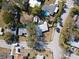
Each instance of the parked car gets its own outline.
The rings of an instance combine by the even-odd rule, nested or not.
[[[59,23],[61,27],[63,27],[63,23],[61,22]]]
[[[58,28],[56,28],[56,30],[59,34],[60,33],[60,29]]]

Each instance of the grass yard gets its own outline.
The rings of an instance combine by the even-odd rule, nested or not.
[[[45,42],[50,42],[51,40],[53,30],[51,29],[49,29],[49,31],[45,33],[44,34],[45,38]]]
[[[2,16],[3,12],[2,10],[0,13],[0,27],[1,27],[5,28],[3,27],[7,26],[4,22],[2,17],[4,16]]]

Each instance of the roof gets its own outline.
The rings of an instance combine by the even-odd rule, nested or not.
[[[79,48],[79,42],[71,41],[67,43],[71,44],[69,45]]]
[[[42,55],[38,55],[37,54],[36,59],[43,59],[44,56]]]
[[[39,25],[38,24],[39,29],[43,32],[48,31],[48,26],[46,20],[43,24]]]
[[[25,35],[23,36],[28,35],[28,32],[26,28],[19,28],[18,33],[18,35]]]
[[[2,28],[0,26],[0,35],[3,35]]]
[[[58,10],[58,7],[56,7],[54,11],[56,14]]]
[[[58,5],[56,4],[52,5],[44,5],[42,8],[42,10],[47,11],[51,14],[49,15],[54,15],[52,14],[57,13],[58,9]]]
[[[29,0],[29,3],[31,7],[33,7],[38,6],[38,8],[41,4],[41,2],[36,0]]]

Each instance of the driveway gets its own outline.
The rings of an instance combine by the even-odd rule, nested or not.
[[[58,31],[55,30],[54,34],[52,36],[52,40],[47,46],[53,53],[54,59],[61,59],[61,56],[63,56],[63,52],[59,45],[59,38],[60,34],[56,32]]]
[[[57,31],[55,29],[53,34],[52,35],[52,39],[51,37],[52,41],[47,45],[47,49],[48,47],[53,53],[54,59],[61,59],[62,56],[63,58],[64,52],[62,49],[61,47],[60,49],[59,43],[59,39],[60,33],[57,33]],[[70,9],[73,5],[73,1],[71,0],[67,0],[66,4],[67,8],[64,8],[65,12],[66,13],[63,13],[61,17],[62,19],[63,24],[64,24],[69,13]],[[58,0],[55,2],[57,3]],[[63,27],[59,28],[62,29],[62,28]]]

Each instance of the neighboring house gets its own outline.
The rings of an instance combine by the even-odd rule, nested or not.
[[[21,36],[28,36],[28,32],[26,28],[19,28],[18,31],[18,35]]]
[[[0,35],[3,35],[3,31],[1,30],[3,30],[0,26]]]
[[[70,37],[68,42],[66,43],[69,44],[74,47],[79,48],[79,42],[77,38],[76,40],[76,38],[72,36],[73,37]]]
[[[38,8],[41,4],[41,2],[37,0],[29,0],[30,7],[33,7],[38,6]]]
[[[53,4],[55,5],[52,4],[50,5],[44,5],[42,8],[42,9],[44,12],[45,10],[48,15],[49,17],[49,15],[53,15],[58,12],[58,4]]]
[[[49,30],[48,27],[48,25],[46,21],[42,24],[39,24],[38,27],[42,32],[45,32]]]
[[[44,59],[44,56],[42,55],[37,55],[35,59]]]

